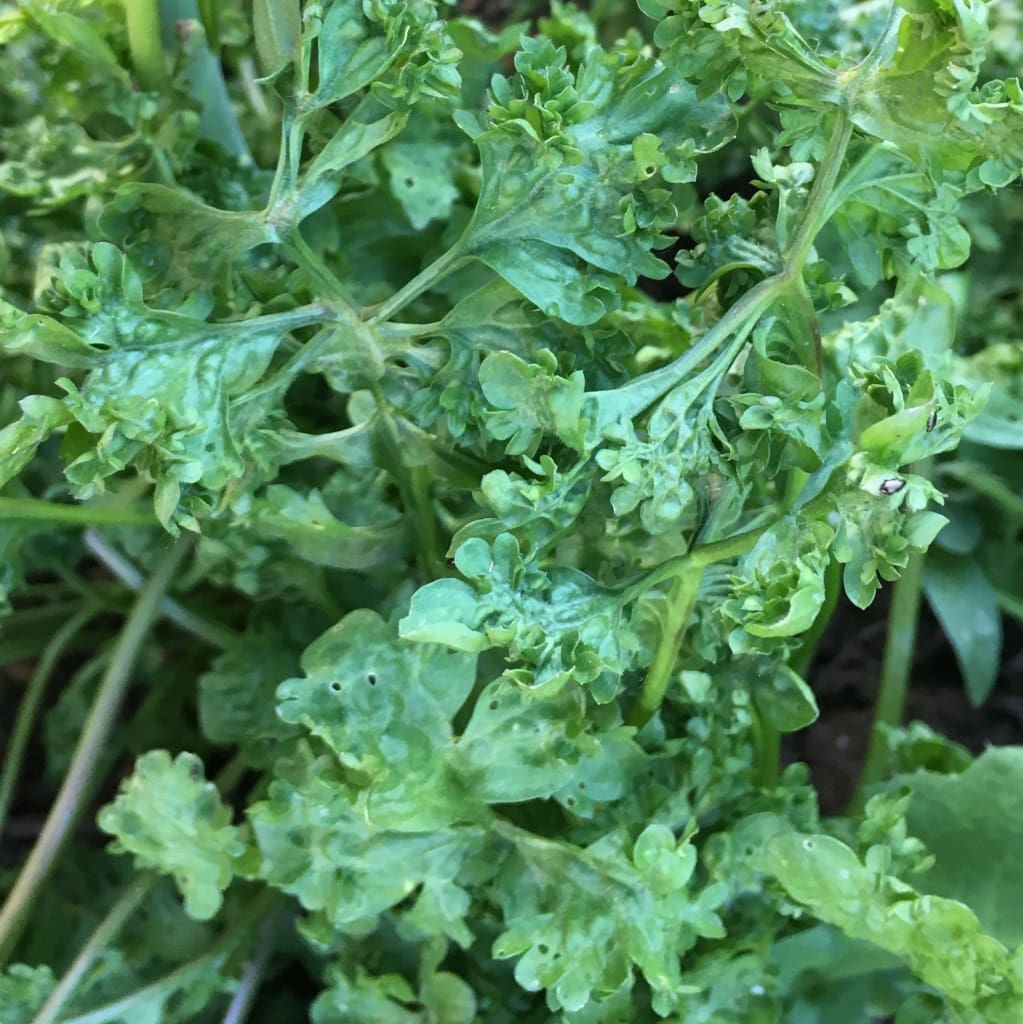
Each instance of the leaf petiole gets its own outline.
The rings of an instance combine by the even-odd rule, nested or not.
[[[659,709],[667,692],[684,633],[696,602],[703,573],[702,567],[694,567],[689,571],[679,574],[672,585],[668,598],[668,605],[657,649],[638,698],[629,718],[629,724],[641,729]]]

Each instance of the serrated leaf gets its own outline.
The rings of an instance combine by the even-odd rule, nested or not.
[[[237,828],[231,822],[231,811],[222,800],[214,785],[205,780],[202,762],[196,755],[182,753],[172,760],[169,752],[156,750],[139,757],[132,775],[125,779],[115,800],[100,810],[97,821],[101,829],[115,837],[111,847],[114,852],[133,854],[136,866],[171,875],[183,897],[186,913],[202,921],[214,916],[220,908],[224,892],[234,876],[234,862],[245,849]]]

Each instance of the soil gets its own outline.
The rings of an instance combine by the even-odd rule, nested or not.
[[[853,794],[870,735],[885,639],[888,592],[882,592],[875,604],[863,612],[846,601],[838,607],[807,677],[820,704],[821,717],[812,727],[789,738],[784,756],[809,764],[825,814],[842,812]],[[977,754],[990,745],[1023,744],[1023,629],[1006,618],[1001,674],[991,698],[979,709],[970,705],[952,648],[934,617],[924,607],[920,622],[905,721],[919,720]]]

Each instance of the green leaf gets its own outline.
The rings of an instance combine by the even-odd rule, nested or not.
[[[677,839],[665,826],[651,825],[637,840],[630,854],[618,836],[610,836],[585,850],[517,832],[508,833],[516,851],[495,881],[496,896],[504,915],[504,931],[495,939],[493,953],[498,959],[517,957],[515,979],[527,991],[545,990],[553,1008],[574,1013],[629,984],[635,965],[651,985],[655,1010],[665,1017],[689,991],[679,968],[679,957],[694,946],[699,937],[714,938],[725,934],[716,911],[725,896],[724,887],[712,885],[695,894],[687,890],[697,860],[688,838]],[[567,913],[557,913],[558,906],[569,908]]]
[[[200,295],[175,312],[150,308],[143,302],[141,280],[117,249],[102,242],[92,249],[93,267],[64,265],[62,285],[67,289],[68,317],[74,324],[89,371],[80,385],[64,377],[57,381],[67,394],[61,404],[78,426],[64,447],[69,458],[65,473],[81,498],[103,492],[107,478],[131,465],[157,476],[155,503],[160,520],[170,527],[195,523],[191,517],[218,504],[229,486],[237,484],[251,469],[257,477],[265,468],[273,440],[266,431],[275,414],[260,403],[245,405],[239,401],[265,373],[279,344],[291,328],[308,321],[305,315],[217,324],[205,322]],[[44,418],[33,412],[33,444],[39,444],[40,424],[49,430],[58,419],[49,403]],[[38,355],[58,358],[47,349]]]
[[[262,766],[276,754],[281,743],[296,735],[298,730],[288,727],[276,714],[274,694],[279,682],[295,673],[298,662],[297,653],[282,633],[272,629],[247,631],[235,646],[218,656],[199,680],[199,720],[203,733],[215,743],[237,745],[245,749],[247,755]]]
[[[424,139],[400,140],[384,148],[381,154],[381,160],[389,175],[390,187],[413,227],[420,231],[433,220],[447,221],[460,192],[451,180],[451,168],[456,155],[452,146],[428,137]]]
[[[545,435],[552,435],[578,451],[582,450],[587,421],[582,418],[585,385],[582,373],[577,371],[567,380],[558,376],[556,360],[552,353],[541,349],[538,365],[527,364],[512,353],[500,352],[490,354],[480,366],[479,381],[484,397],[496,411],[483,413],[485,431],[496,440],[507,441],[506,451],[510,455],[533,455]]]
[[[989,748],[960,774],[920,771],[895,777],[891,786],[908,788],[912,795],[906,820],[910,833],[922,841],[934,858],[934,865],[918,879],[917,887],[923,892],[960,901],[974,910],[986,931],[1011,949],[1023,942],[1023,914],[1014,896],[1023,882],[1023,869],[1018,854],[1023,835],[1023,819],[1019,806],[1023,792],[1023,747]]]
[[[447,99],[454,96],[459,80],[455,63],[460,54],[447,36],[443,22],[437,19],[437,5],[431,0],[329,0],[312,20],[313,30],[306,44],[318,39],[318,85],[311,99],[317,107],[325,107],[340,101],[386,76],[390,80],[383,86],[394,95],[422,92]]]
[[[278,689],[278,713],[285,722],[302,726],[327,744],[353,784],[365,791],[365,814],[374,827],[416,832],[472,819],[477,815],[479,795],[466,788],[451,766],[453,735],[451,719],[468,697],[475,681],[475,658],[434,645],[406,644],[396,638],[393,630],[374,611],[362,610],[351,613],[307,648],[301,663],[307,677],[286,680]]]
[[[496,646],[508,648],[512,660],[523,667],[509,670],[509,676],[541,693],[554,694],[572,679],[589,687],[598,701],[607,702],[616,694],[620,675],[632,661],[638,645],[620,598],[577,570],[558,567],[547,573],[534,563],[524,562],[515,537],[502,533],[491,545],[480,538],[469,538],[456,552],[455,565],[474,585],[457,580],[437,580],[414,593],[409,613],[399,624],[400,634],[407,639],[447,644],[466,651],[480,651]]]
[[[133,774],[123,781],[117,798],[100,810],[97,821],[101,829],[115,837],[110,847],[113,852],[133,854],[136,866],[171,875],[183,897],[188,916],[201,920],[213,917],[221,907],[224,892],[233,878],[235,861],[245,849],[237,828],[231,822],[231,810],[223,802],[214,785],[205,780],[202,762],[196,755],[182,753],[172,760],[170,753],[156,749],[138,758]]]
[[[62,403],[55,399],[36,395],[22,399],[19,403],[22,413],[19,419],[0,430],[0,488],[19,474],[34,458],[40,445],[49,437],[51,433],[71,420],[71,414]]]
[[[489,803],[509,803],[550,797],[574,778],[580,753],[577,734],[585,728],[584,703],[579,692],[567,688],[553,699],[534,699],[513,684],[499,678],[483,690],[477,699],[473,713],[457,745],[457,764],[471,791]]]
[[[297,56],[301,35],[301,6],[299,0],[254,0],[252,12],[253,32],[257,55],[264,74],[272,75]]]
[[[794,732],[806,728],[816,721],[820,713],[816,698],[807,683],[787,665],[782,663],[770,679],[755,687],[754,696],[757,706],[771,725],[781,732]]]
[[[971,704],[976,707],[984,703],[996,683],[1001,658],[1002,642],[1001,613],[991,584],[974,558],[970,556],[959,556],[938,549],[929,553],[925,566],[923,587],[927,600],[955,651]]]
[[[48,966],[33,967],[26,964],[15,963],[0,972],[0,1018],[6,1024],[30,1024],[56,984],[53,972]]]
[[[570,67],[566,51],[548,41],[525,38],[516,59],[516,76],[492,80],[493,101],[483,125],[464,115],[460,121],[480,149],[483,188],[463,244],[465,251],[486,263],[546,313],[576,324],[590,324],[617,305],[616,274],[631,284],[640,276],[664,277],[668,268],[650,252],[668,243],[664,230],[675,220],[670,192],[663,181],[689,181],[695,176],[695,155],[716,149],[728,140],[732,124],[726,105],[718,99],[698,100],[694,87],[672,68],[623,49],[610,54],[593,47],[576,70]],[[659,175],[636,165],[632,140],[643,133],[657,135],[664,152]]]
[[[244,522],[256,537],[271,538],[283,541],[299,556],[315,564],[336,568],[364,571],[387,564],[402,556],[407,549],[407,530],[396,511],[385,507],[381,509],[373,524],[349,525],[333,514],[321,493],[315,489],[304,495],[284,485],[271,485],[246,510]]]
[[[291,757],[279,761],[266,798],[250,806],[247,812],[260,856],[258,875],[272,886],[295,896],[306,910],[321,912],[331,928],[362,927],[388,909],[418,894],[411,912],[425,903],[450,907],[450,916],[443,920],[443,933],[464,946],[473,941],[464,921],[470,902],[457,880],[464,865],[483,856],[484,832],[476,826],[393,832],[375,827],[365,813],[365,803],[353,799],[338,762],[332,755],[316,758],[308,749],[300,748]]]
[[[803,835],[791,832],[777,835],[768,843],[761,859],[762,867],[779,881],[791,898],[819,919],[835,925],[851,938],[865,939],[899,956],[921,980],[946,994],[959,1008],[977,1011],[976,1019],[1009,1023],[1023,1008],[1023,983],[1013,970],[1011,955],[1001,943],[985,933],[973,912],[965,904],[935,896],[919,896],[912,888],[887,874],[883,847],[873,847],[864,865],[849,847],[828,835]]]

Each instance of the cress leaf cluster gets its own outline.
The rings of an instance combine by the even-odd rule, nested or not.
[[[888,584],[929,602],[952,644],[974,705],[996,685],[1003,610],[1023,618],[1020,232],[1023,124],[1018,13],[1010,0],[916,0],[838,5],[821,0],[649,0],[586,11],[556,0],[542,17],[523,3],[500,25],[446,0],[25,1],[0,4],[0,658],[7,738],[0,770],[0,903],[0,1021],[6,1024],[313,1020],[314,1024],[770,1024],[891,1019],[901,1024],[1014,1024],[1023,1018],[1023,931],[1017,918],[1020,748],[972,754],[927,727],[878,720],[862,789],[846,812],[829,818],[804,764],[779,765],[780,734],[812,728],[822,709],[812,670],[815,648],[840,599],[865,609]],[[70,767],[35,851],[10,809],[33,823]]]

